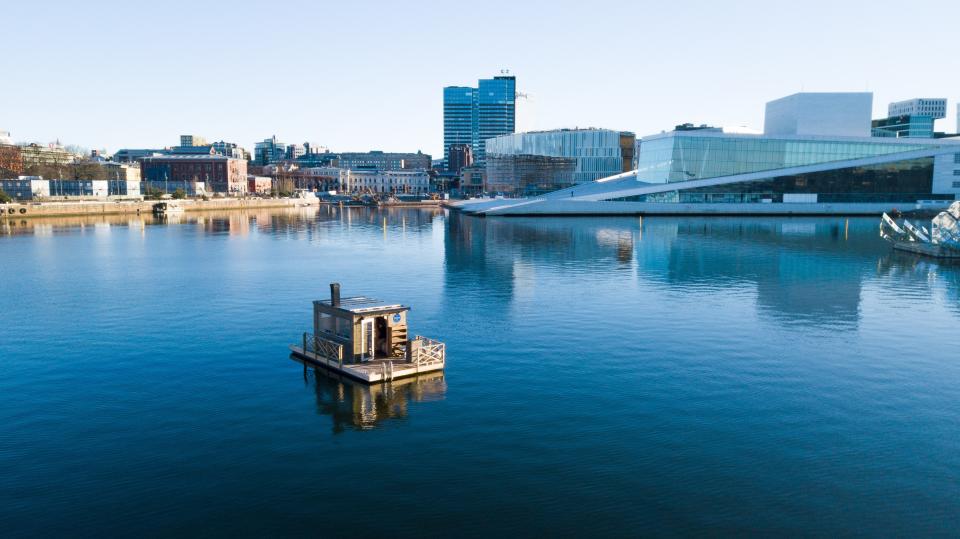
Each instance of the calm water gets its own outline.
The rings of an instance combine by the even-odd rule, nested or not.
[[[31,221],[0,225],[0,524],[3,535],[227,535],[490,536],[522,531],[544,535],[668,535],[700,533],[951,535],[960,525],[960,268],[895,256],[877,236],[876,219],[583,218],[477,219],[437,212],[320,209],[206,216],[165,224],[137,219]],[[311,300],[325,297],[333,280],[342,282],[345,295],[366,294],[411,304],[412,330],[447,342],[447,373],[373,390],[337,382],[290,359],[285,347],[311,326]]]

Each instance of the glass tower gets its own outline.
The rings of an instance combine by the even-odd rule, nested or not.
[[[485,141],[496,136],[515,132],[515,110],[516,84],[514,76],[504,75],[488,79],[479,79],[477,88],[452,86],[444,88],[444,155],[448,155],[450,146],[456,144],[467,144],[471,146],[475,162],[479,164],[485,161]]]

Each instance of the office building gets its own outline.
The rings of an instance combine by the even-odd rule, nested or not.
[[[571,185],[585,183],[631,170],[636,139],[634,133],[602,129],[591,128],[587,129],[566,129],[520,133],[499,136],[486,141],[487,167],[486,182],[492,186],[514,185],[511,191],[525,191],[533,187],[537,190],[554,190]],[[518,174],[512,180],[508,174]],[[537,164],[543,167],[541,171],[537,171]],[[572,167],[572,174],[567,170]]]
[[[305,155],[307,151],[305,146],[301,144],[291,144],[287,145],[285,155],[286,159],[291,160],[299,159]]]
[[[256,143],[254,154],[254,164],[262,166],[277,163],[286,159],[286,144],[277,140],[276,135],[261,142]]]
[[[934,138],[934,130],[935,120],[946,118],[946,98],[916,98],[888,104],[888,118],[873,120],[872,125],[872,136],[883,137]]]
[[[341,168],[353,170],[371,170],[388,171],[411,170],[430,170],[432,163],[431,155],[420,152],[412,153],[400,153],[376,151],[356,152],[340,153],[336,164]]]
[[[934,138],[934,118],[923,115],[901,115],[872,121],[872,136],[879,137]]]
[[[925,116],[934,119],[941,119],[946,118],[947,102],[946,98],[915,98],[913,99],[891,103],[888,106],[888,117],[905,116]]]
[[[241,194],[247,191],[247,164],[245,160],[216,155],[193,155],[181,154],[145,157],[141,158],[141,176],[145,184],[154,189],[161,189],[170,194],[179,187],[192,194],[195,190],[190,184],[203,183],[206,191],[230,194]]]
[[[479,80],[477,88],[457,86],[445,87],[443,92],[444,104],[444,140],[443,155],[449,155],[450,145],[467,144],[471,146],[475,162],[483,164],[485,156],[484,140],[515,131],[515,119],[516,81],[514,76],[502,75],[493,78]]]
[[[857,110],[861,125],[852,124],[852,115],[844,113],[842,122],[834,115],[823,115],[825,110],[837,111],[844,105],[860,105],[866,100],[837,93],[835,102],[824,101],[819,93],[814,101],[824,105],[824,111],[805,103],[785,114],[779,102],[766,109],[778,116],[767,123],[775,132],[758,135],[734,134],[708,130],[676,130],[642,138],[636,170],[516,203],[493,205],[478,203],[465,206],[465,210],[494,215],[551,213],[560,214],[593,213],[629,214],[674,213],[831,214],[873,214],[903,208],[941,207],[960,195],[960,139],[850,136],[849,132],[869,133],[870,119]]]

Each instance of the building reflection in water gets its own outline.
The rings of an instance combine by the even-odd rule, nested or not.
[[[366,385],[309,364],[304,364],[304,375],[306,383],[314,389],[318,414],[330,417],[333,423],[333,431],[337,433],[349,429],[366,430],[377,428],[387,421],[405,419],[410,412],[410,403],[417,403],[444,400],[446,392],[446,383],[442,372],[429,373],[380,384]],[[297,363],[304,363],[291,357]]]
[[[890,247],[876,233],[876,219],[832,217],[820,218],[691,217],[519,218],[480,218],[454,213],[448,216],[445,252],[446,285],[462,294],[473,285],[481,293],[498,295],[502,315],[523,286],[537,286],[537,272],[548,272],[579,280],[616,275],[651,285],[655,289],[704,294],[724,294],[726,290],[751,289],[755,292],[757,313],[776,322],[855,327],[859,322],[864,282],[875,278],[878,261],[890,256]],[[930,261],[929,266],[937,269],[934,280],[957,294],[956,270]],[[450,300],[452,310],[456,305],[456,298]],[[616,272],[630,267],[634,272]]]

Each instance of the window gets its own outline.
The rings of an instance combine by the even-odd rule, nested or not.
[[[953,173],[954,176],[960,176],[960,169],[956,170],[954,170]]]

